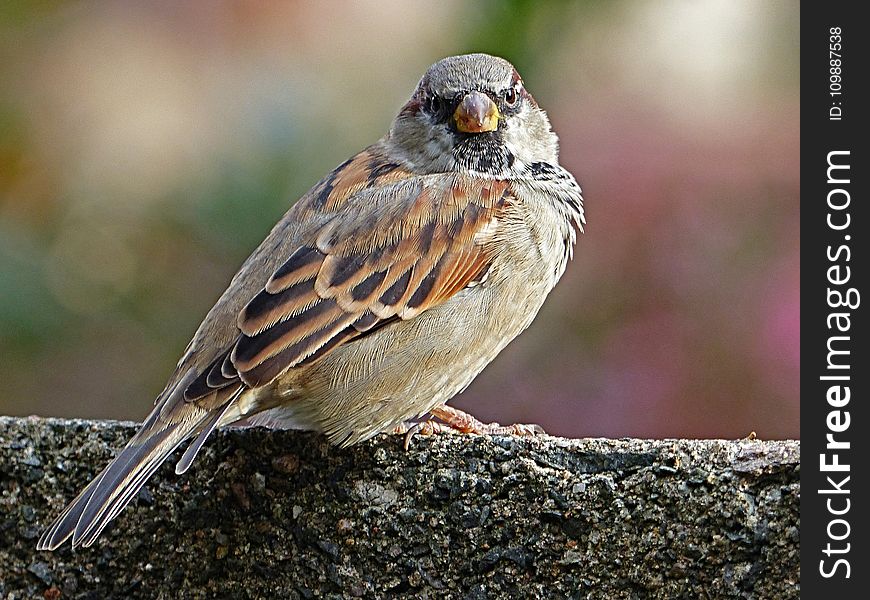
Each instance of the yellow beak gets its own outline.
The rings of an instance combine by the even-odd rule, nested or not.
[[[479,133],[493,131],[497,129],[500,116],[497,106],[485,93],[474,91],[464,97],[454,112],[453,117],[457,129],[462,132],[469,133]]]

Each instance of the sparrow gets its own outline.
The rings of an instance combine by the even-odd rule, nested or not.
[[[383,138],[338,166],[295,203],[241,267],[195,333],[149,416],[126,446],[58,516],[37,542],[39,550],[54,550],[70,538],[73,546],[89,547],[159,467],[181,445],[190,440],[174,471],[184,474],[213,429],[240,421],[318,431],[339,447],[351,445],[386,431],[417,431],[407,423],[431,414],[422,428],[431,432],[448,429],[479,433],[535,433],[533,426],[486,424],[444,403],[461,391],[514,338],[528,327],[563,273],[585,221],[580,186],[558,162],[558,140],[546,115],[524,86],[516,69],[507,60],[484,54],[446,57],[429,68]]]

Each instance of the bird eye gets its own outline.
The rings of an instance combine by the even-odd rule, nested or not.
[[[445,102],[439,95],[433,94],[428,97],[427,104],[428,112],[433,115],[438,116],[443,113],[445,106]]]
[[[504,100],[507,105],[512,106],[516,103],[518,99],[518,95],[517,86],[513,86],[505,91],[503,96]]]

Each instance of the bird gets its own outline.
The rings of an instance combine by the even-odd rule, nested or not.
[[[558,137],[511,62],[492,55],[477,53],[442,58],[427,70],[383,137],[337,167],[295,202],[243,264],[196,331],[148,417],[123,449],[55,519],[38,541],[38,550],[54,550],[70,539],[73,548],[91,546],[164,461],[184,443],[189,441],[174,470],[180,475],[188,469],[211,431],[238,422],[319,431],[338,447],[355,444],[382,432],[537,433],[536,426],[486,424],[445,403],[464,389],[507,344],[528,327],[565,270],[586,222],[581,189],[573,175],[559,164]]]

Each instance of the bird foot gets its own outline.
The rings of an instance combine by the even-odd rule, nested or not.
[[[394,434],[405,434],[404,447],[407,451],[414,435],[431,435],[443,433],[458,434],[501,435],[533,436],[546,433],[538,424],[515,424],[504,426],[497,423],[483,423],[468,413],[446,405],[442,406],[432,410],[430,414],[439,420],[428,420],[412,424],[401,424],[394,429]]]

